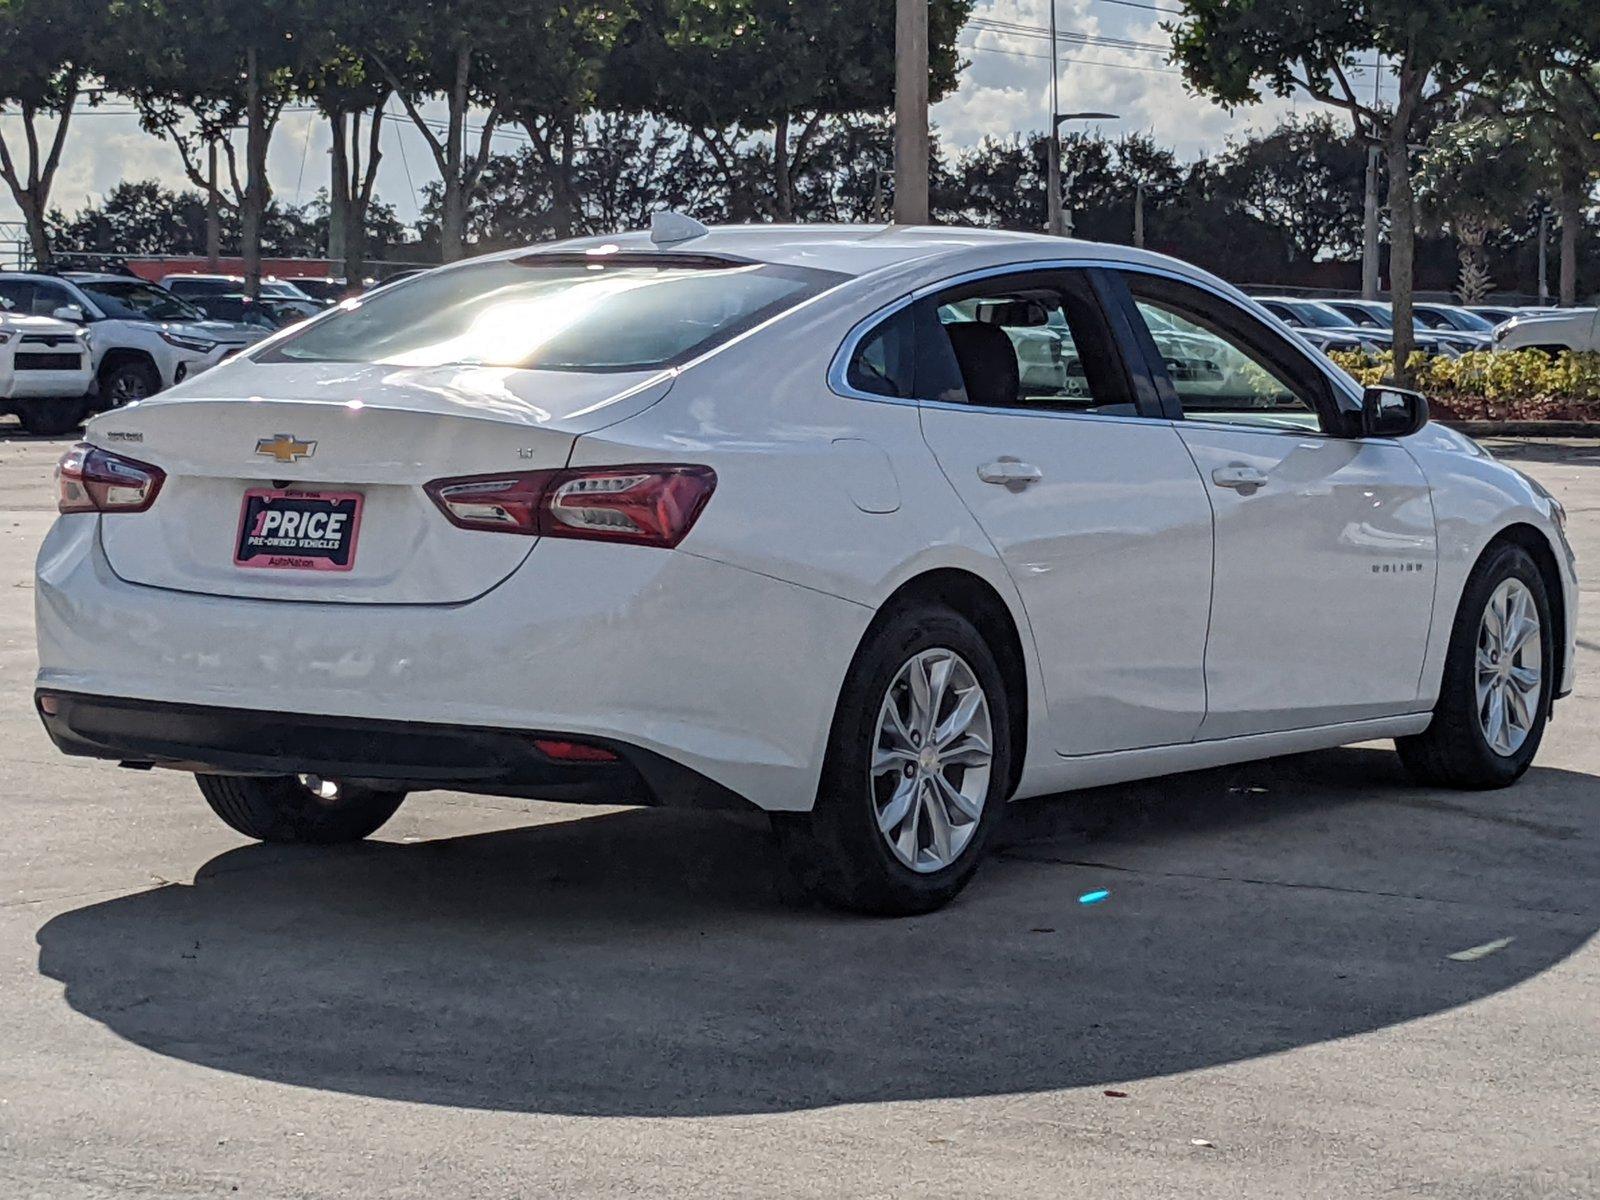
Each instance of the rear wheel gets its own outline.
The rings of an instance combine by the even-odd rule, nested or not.
[[[1433,722],[1425,733],[1397,740],[1397,748],[1408,771],[1423,783],[1464,789],[1486,789],[1507,786],[1523,776],[1537,752],[1548,717],[1553,679],[1555,632],[1543,575],[1523,548],[1507,542],[1492,549],[1470,575],[1455,622]]]
[[[279,843],[329,844],[361,840],[377,830],[393,815],[405,797],[405,792],[375,790],[311,776],[257,777],[197,774],[197,784],[214,812],[233,829],[256,840]]]
[[[891,616],[858,656],[839,702],[815,807],[809,814],[776,814],[774,823],[791,867],[807,890],[829,904],[856,911],[884,915],[907,915],[939,909],[961,891],[974,875],[1006,801],[1010,776],[1010,729],[1005,690],[994,656],[975,627],[952,610],[927,605]]]
[[[26,399],[13,401],[21,427],[28,433],[40,436],[59,436],[69,433],[80,425],[86,413],[86,404],[80,399]]]

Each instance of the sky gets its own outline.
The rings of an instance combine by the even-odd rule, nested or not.
[[[1231,112],[1189,93],[1159,48],[1169,40],[1160,23],[1173,20],[1173,0],[1055,0],[1058,30],[1066,38],[1090,40],[1059,45],[1060,111],[1100,111],[1118,114],[1120,120],[1097,123],[1105,133],[1146,132],[1187,160],[1220,148],[1228,138],[1272,127],[1291,111],[1322,108],[1309,98],[1277,99]],[[1042,130],[1048,122],[1050,73],[1048,28],[1050,0],[980,0],[959,40],[967,63],[957,91],[932,108],[932,121],[945,149],[969,147],[986,137]],[[70,213],[100,198],[120,181],[155,178],[171,187],[187,187],[176,151],[168,144],[142,132],[126,103],[111,97],[99,110],[84,110],[74,120],[53,196],[53,205]],[[290,111],[283,114],[270,147],[269,174],[276,197],[290,205],[310,200],[328,181],[330,134],[318,114]],[[416,215],[421,188],[438,175],[420,133],[401,115],[387,120],[377,191],[408,221]],[[494,140],[497,151],[514,152],[525,135],[508,129]],[[19,215],[8,194],[0,196],[0,220],[17,220]],[[16,118],[2,118],[9,138],[21,132]]]

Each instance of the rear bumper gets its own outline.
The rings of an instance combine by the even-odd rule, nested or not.
[[[61,516],[39,550],[35,599],[41,691],[266,714],[508,731],[518,737],[539,729],[655,754],[767,810],[804,811],[814,802],[827,736],[845,672],[873,613],[863,606],[684,552],[548,539],[503,583],[468,603],[429,605],[342,604],[218,597],[132,584],[116,576],[100,546],[98,521],[148,517]],[[122,747],[113,757],[152,760],[155,752]]]
[[[574,802],[722,808],[746,808],[740,796],[652,752],[613,741],[586,740],[587,745],[612,752],[617,761],[572,763],[551,758],[538,747],[536,739],[565,739],[564,734],[257,711],[39,690],[35,705],[53,742],[65,754],[206,773],[253,775],[307,774],[410,791],[444,789]]]

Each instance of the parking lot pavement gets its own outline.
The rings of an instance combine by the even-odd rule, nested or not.
[[[1173,1197],[1586,1196],[1600,1193],[1594,1117],[1600,1106],[1600,600],[1591,581],[1583,617],[1579,682],[1525,782],[1509,792],[1458,795],[1409,786],[1387,747],[1362,747],[1016,805],[1003,852],[950,911],[906,922],[854,920],[795,905],[784,893],[762,821],[645,810],[590,810],[452,795],[416,796],[369,845],[294,852],[244,843],[211,817],[188,778],[57,757],[32,715],[31,561],[52,515],[45,482],[60,445],[0,437],[0,1195],[8,1197],[416,1197],[868,1195]],[[1591,577],[1600,576],[1600,443],[1496,444],[1565,500]],[[1509,938],[1504,948],[1464,963],[1446,955]],[[1111,894],[1092,908],[1075,899],[1095,887]]]

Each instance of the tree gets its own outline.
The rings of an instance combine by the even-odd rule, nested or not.
[[[1460,260],[1458,291],[1462,304],[1484,303],[1494,286],[1487,265],[1486,244],[1490,235],[1518,217],[1532,200],[1535,187],[1534,164],[1526,131],[1498,116],[1473,116],[1437,129],[1418,158],[1417,188],[1423,224],[1448,230],[1458,243]]]
[[[757,131],[771,136],[769,213],[778,220],[791,220],[796,212],[794,180],[831,118],[888,111],[893,105],[894,5],[880,0],[726,0],[714,5],[695,0],[638,0],[635,16],[620,33],[600,85],[601,103],[684,125],[731,180],[740,141]],[[961,65],[955,39],[971,12],[972,0],[931,0],[929,16],[930,99],[937,100],[954,88]]]
[[[378,167],[382,159],[381,140],[385,108],[394,89],[371,60],[341,43],[325,61],[315,64],[307,80],[306,91],[329,122],[332,133],[330,189],[327,196],[328,220],[327,254],[335,269],[350,279],[360,279],[365,273],[368,214],[374,199]],[[350,34],[351,30],[335,28],[335,36]]]
[[[271,196],[266,170],[267,149],[281,110],[312,69],[332,52],[314,0],[110,0],[117,36],[104,47],[102,72],[111,88],[134,99],[146,128],[171,136],[181,153],[187,175],[216,196],[215,176],[200,171],[196,144],[225,148],[234,203],[239,213],[246,293],[259,295],[262,225]],[[241,178],[230,134],[242,115],[245,128],[244,170]]]
[[[1218,165],[1224,176],[1223,186],[1237,195],[1241,208],[1253,217],[1285,231],[1293,254],[1309,263],[1322,257],[1359,253],[1362,230],[1362,198],[1366,153],[1358,139],[1339,132],[1329,116],[1320,113],[1305,120],[1293,115],[1273,130],[1230,145]]]
[[[353,22],[352,45],[369,59],[400,100],[408,116],[427,144],[441,177],[440,250],[443,262],[455,261],[465,254],[465,225],[468,206],[491,154],[492,138],[503,117],[490,86],[494,77],[493,56],[497,49],[525,39],[545,37],[548,29],[528,20],[521,0],[399,0],[382,8],[353,0],[356,9],[366,14],[366,20]],[[432,96],[443,96],[447,108],[442,130],[421,112],[423,103]],[[476,150],[468,150],[468,117],[475,107],[487,110],[476,133]]]
[[[1501,86],[1526,74],[1528,53],[1570,35],[1584,0],[1346,0],[1338,5],[1307,5],[1301,0],[1186,0],[1184,17],[1174,26],[1174,55],[1191,86],[1229,106],[1259,101],[1263,88],[1286,97],[1295,87],[1350,114],[1358,138],[1377,140],[1387,160],[1391,225],[1390,266],[1397,378],[1409,379],[1409,356],[1414,348],[1412,301],[1416,221],[1409,146],[1418,127],[1446,112],[1463,91],[1478,85]],[[1393,64],[1396,93],[1392,106],[1361,100],[1349,77],[1358,57],[1376,52]]]
[[[0,125],[0,173],[24,217],[34,260],[45,267],[52,261],[47,218],[49,200],[73,116],[88,70],[89,50],[98,36],[100,5],[88,0],[0,0],[0,114],[16,113],[21,119],[25,157],[16,151]],[[47,133],[42,125],[53,120],[55,128]]]
[[[1559,301],[1562,306],[1574,306],[1577,298],[1578,244],[1586,207],[1600,169],[1600,72],[1591,66],[1574,65],[1566,69],[1544,71],[1530,77],[1523,86],[1506,98],[1506,111],[1517,118],[1536,148],[1536,169],[1541,173],[1545,190],[1554,196],[1560,231]]]

